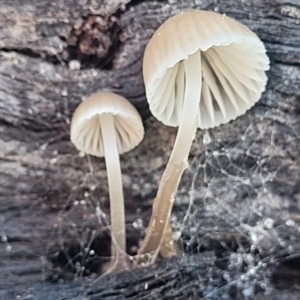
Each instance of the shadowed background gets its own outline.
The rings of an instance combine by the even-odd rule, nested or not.
[[[300,3],[296,0],[259,0],[129,1],[92,1],[48,1],[0,0],[0,275],[0,299],[58,299],[158,299],[164,295],[164,299],[220,299],[225,295],[229,299],[297,299],[300,280],[299,266],[300,184]],[[190,166],[183,176],[172,218],[172,225],[185,255],[153,266],[99,279],[96,284],[89,285],[104,271],[110,253],[109,222],[109,203],[104,160],[83,155],[69,142],[69,124],[73,111],[84,97],[98,90],[111,90],[128,98],[137,108],[143,117],[146,133],[143,143],[133,151],[121,157],[124,185],[128,239],[128,252],[134,256],[151,214],[151,204],[174,141],[176,129],[166,127],[150,116],[144,92],[141,71],[143,51],[154,30],[167,18],[179,12],[196,8],[215,11],[231,16],[251,28],[265,43],[271,62],[267,89],[259,103],[244,116],[228,124],[212,130],[198,131],[190,156]]]

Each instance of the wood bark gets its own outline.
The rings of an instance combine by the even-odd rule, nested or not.
[[[165,0],[161,1],[131,0],[82,0],[78,1],[56,0],[0,0],[0,264],[0,299],[148,299],[298,299],[299,280],[300,176],[300,4],[298,0]],[[174,141],[176,129],[163,126],[151,116],[147,105],[142,78],[142,58],[145,45],[155,30],[164,20],[177,13],[192,9],[212,10],[233,17],[251,28],[265,43],[271,62],[267,89],[259,103],[244,116],[228,124],[215,129],[204,131],[199,130],[190,155],[190,166],[183,176],[172,218],[173,229],[179,235],[182,254],[178,257],[144,268],[133,269],[117,275],[98,277],[103,273],[110,254],[108,191],[104,160],[86,156],[76,150],[69,140],[69,124],[74,109],[84,97],[98,90],[109,90],[123,95],[135,105],[143,117],[146,133],[144,140],[136,149],[121,157],[124,185],[129,254],[134,255],[151,214],[151,204]]]

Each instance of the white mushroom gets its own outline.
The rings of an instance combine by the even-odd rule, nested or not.
[[[125,220],[124,202],[121,171],[119,155],[132,149],[140,143],[143,138],[144,132],[142,121],[140,116],[136,109],[124,98],[116,94],[103,92],[99,92],[90,96],[78,106],[73,116],[71,126],[71,141],[78,149],[88,154],[100,157],[105,157],[109,190],[111,218],[112,248],[113,265],[111,271],[117,271],[123,269],[126,265],[126,243]]]
[[[144,54],[143,73],[149,107],[155,117],[166,125],[179,127],[174,147],[159,186],[146,236],[138,254],[152,253],[154,260],[164,243],[172,238],[164,237],[181,176],[187,165],[187,159],[197,128],[211,128],[228,122],[243,114],[259,100],[266,86],[267,78],[265,72],[269,67],[269,62],[264,45],[257,36],[250,29],[227,16],[205,11],[195,11],[180,14],[169,19],[157,29],[147,46]]]

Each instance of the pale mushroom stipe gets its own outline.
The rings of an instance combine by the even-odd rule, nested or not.
[[[269,62],[264,45],[254,32],[244,25],[224,15],[206,11],[193,11],[179,14],[169,19],[159,27],[150,40],[145,50],[143,65],[143,75],[148,103],[152,114],[167,126],[179,126],[175,144],[164,172],[154,201],[152,215],[146,232],[146,236],[138,253],[140,257],[150,254],[153,263],[162,248],[170,247],[165,243],[172,243],[172,235],[166,230],[169,225],[169,221],[178,186],[182,175],[187,166],[188,155],[198,127],[203,129],[215,127],[235,119],[253,106],[260,98],[266,86],[267,78],[265,71],[269,69]]]
[[[120,164],[119,155],[132,149],[142,141],[144,134],[144,130],[141,118],[139,114],[129,101],[122,97],[113,93],[105,92],[99,92],[92,95],[82,102],[77,108],[73,116],[71,124],[71,140],[78,150],[99,157],[105,157],[110,201],[111,224],[112,246],[112,259],[110,271],[112,272],[121,270],[126,267],[126,242],[125,219],[124,201],[121,170]]]

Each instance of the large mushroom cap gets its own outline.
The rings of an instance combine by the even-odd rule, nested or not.
[[[147,45],[144,56],[143,73],[147,97],[151,111],[155,117],[168,126],[178,126],[180,119],[185,87],[185,73],[182,60],[188,59],[191,54],[200,50],[202,70],[202,89],[199,107],[198,122],[198,128],[211,128],[230,121],[243,114],[258,101],[266,87],[267,77],[265,72],[269,67],[269,62],[264,45],[257,36],[250,29],[227,16],[212,12],[204,11],[193,11],[179,14],[169,19],[159,27]]]
[[[99,92],[92,95],[82,102],[77,108],[73,116],[71,124],[71,141],[76,147],[78,149],[88,154],[100,157],[104,157],[103,143],[100,124],[101,115],[105,114],[109,114],[113,115],[114,127],[116,133],[118,150],[120,155],[132,149],[140,143],[143,138],[144,132],[141,117],[133,105],[126,99],[116,94],[107,92]]]

